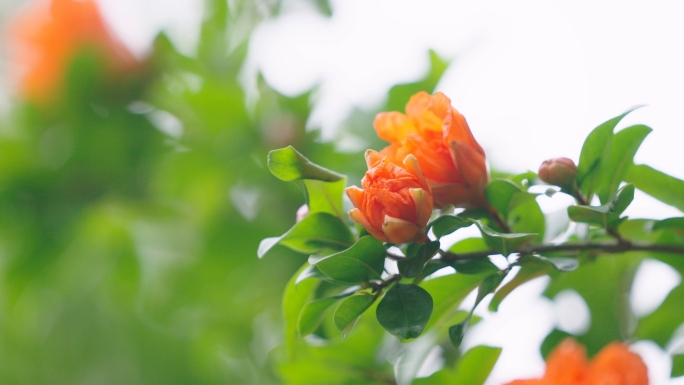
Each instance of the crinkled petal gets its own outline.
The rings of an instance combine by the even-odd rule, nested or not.
[[[365,158],[368,169],[370,169],[377,165],[378,163],[379,162],[383,160],[384,156],[377,152],[377,151],[371,149],[367,149],[365,153]]]
[[[402,220],[403,219],[394,218],[386,215],[383,227],[384,234],[391,243],[398,244],[413,241],[421,231],[422,227],[416,224]]]
[[[374,228],[364,213],[356,208],[349,211],[349,215],[351,219],[363,227],[373,236],[379,240],[387,243],[388,239],[382,231]]]
[[[589,370],[589,384],[647,385],[648,385],[648,377],[647,368],[640,356],[630,351],[627,346],[616,342],[610,344],[605,347],[595,356],[590,365]]]

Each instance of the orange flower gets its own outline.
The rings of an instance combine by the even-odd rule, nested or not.
[[[457,207],[467,208],[485,206],[484,188],[488,181],[488,177],[484,151],[474,138],[464,117],[452,107],[450,99],[440,92],[430,95],[424,92],[419,92],[411,97],[406,107],[406,114],[395,112],[380,113],[375,117],[374,126],[379,137],[391,143],[380,153],[398,165],[409,153],[415,156],[432,190],[435,206],[439,208],[452,204]]]
[[[586,357],[585,348],[568,338],[553,350],[547,360],[546,372],[541,379],[515,380],[505,385],[648,385],[647,368],[639,356],[629,351],[625,345],[615,342],[606,346],[589,362]]]
[[[125,73],[136,67],[138,63],[129,51],[112,35],[99,12],[94,0],[53,0],[49,3],[37,3],[13,21],[9,29],[10,46],[13,50],[12,63],[21,73],[19,77],[19,93],[27,99],[37,101],[47,101],[62,91],[65,72],[70,63],[79,52],[86,49],[96,52],[102,60],[109,74]]]
[[[428,185],[421,171],[415,158],[411,155],[406,157],[402,167],[392,163],[387,158],[372,150],[367,150],[365,155],[368,169],[362,181],[363,190],[353,185],[345,190],[355,208],[349,212],[350,217],[362,226],[374,237],[384,242],[389,242],[397,244],[412,241],[420,242],[426,240],[425,227],[431,215],[433,207],[433,199]]]

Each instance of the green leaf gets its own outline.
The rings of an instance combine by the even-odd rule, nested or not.
[[[629,294],[634,274],[640,261],[647,256],[643,253],[634,252],[618,257],[609,257],[605,256],[590,260],[582,264],[581,268],[566,273],[553,275],[550,283],[544,294],[551,299],[560,292],[567,289],[576,291],[585,301],[590,311],[590,325],[588,331],[584,334],[575,338],[587,348],[589,356],[595,355],[604,346],[613,340],[621,340],[626,336],[630,335],[634,320],[630,309]]]
[[[333,182],[345,179],[343,175],[337,173],[322,167],[311,162],[291,146],[271,151],[268,155],[268,167],[272,174],[278,178],[285,181],[291,181],[309,179]]]
[[[582,147],[578,167],[578,184],[585,195],[589,197],[595,192],[605,175],[602,170],[607,168],[610,157],[614,129],[622,119],[636,108],[634,108],[597,126],[587,137]]]
[[[308,261],[319,269],[322,273],[336,281],[350,284],[366,282],[372,279],[380,279],[384,268],[386,249],[380,241],[371,236],[363,236],[357,243],[345,250],[332,255],[320,257],[310,257]]]
[[[579,267],[579,263],[576,258],[554,257],[549,258],[542,256],[534,256],[538,259],[550,263],[553,268],[558,271],[563,272],[570,272],[575,270]]]
[[[684,211],[684,181],[661,172],[645,165],[633,165],[627,169],[625,177],[626,182],[634,184],[636,188],[667,204],[675,207],[681,211]]]
[[[277,244],[285,246],[295,251],[305,254],[315,254],[329,250],[336,251],[343,250],[351,246],[354,242],[354,238],[347,225],[337,217],[327,213],[314,213],[307,216],[301,221],[297,223],[287,232],[280,237],[276,238],[266,238],[260,244],[257,253],[260,259]]]
[[[297,285],[303,281],[310,278],[323,279],[329,278],[321,272],[314,266],[310,265],[307,267],[296,276],[295,285]]]
[[[457,259],[454,261],[449,263],[458,273],[465,274],[481,274],[488,273],[490,274],[498,272],[499,270],[491,261],[488,257],[484,257],[478,258]]]
[[[628,168],[632,165],[635,154],[645,138],[653,130],[649,127],[644,125],[636,125],[625,128],[614,135],[609,160],[601,179],[600,184],[596,192],[602,203],[609,202],[617,191],[626,173]]]
[[[496,211],[506,217],[509,211],[511,199],[516,194],[523,191],[520,187],[510,180],[504,179],[497,179],[490,182],[485,188],[484,194],[487,201]]]
[[[610,226],[618,221],[620,216],[633,200],[634,196],[634,185],[628,183],[618,191],[611,201],[600,206],[587,206],[583,205],[569,206],[567,210],[570,219],[576,222],[581,222],[596,225],[605,228]]]
[[[422,272],[425,265],[438,251],[440,247],[440,241],[433,241],[422,244],[409,244],[406,254],[406,258],[397,261],[397,265],[400,273],[407,278],[413,278],[417,276]]]
[[[295,352],[296,343],[299,337],[298,326],[298,321],[301,310],[305,304],[313,295],[314,291],[321,281],[315,280],[306,280],[297,285],[296,282],[296,277],[308,267],[308,264],[300,268],[299,272],[294,274],[287,285],[283,297],[283,311],[285,323],[285,345],[289,356],[293,356]]]
[[[502,350],[501,348],[485,346],[476,346],[469,350],[459,361],[456,371],[457,375],[453,384],[482,385],[486,380],[498,359]]]
[[[545,275],[554,270],[554,266],[546,260],[533,256],[525,256],[519,263],[520,269],[512,280],[498,290],[494,295],[489,305],[489,310],[495,312],[497,311],[500,304],[512,291],[521,285],[535,278]]]
[[[305,336],[314,332],[321,323],[326,310],[340,299],[339,297],[326,297],[307,302],[302,309],[299,315],[297,324],[298,326],[298,331],[300,336]]]
[[[333,319],[335,325],[339,330],[343,332],[343,337],[347,337],[346,336],[358,318],[373,304],[377,297],[373,295],[361,294],[363,295],[355,295],[346,299],[336,308]]]
[[[502,274],[493,274],[486,277],[479,285],[476,299],[474,304],[465,320],[449,328],[449,334],[450,340],[455,347],[458,348],[469,325],[474,311],[485,296],[494,291],[506,276]]]
[[[428,292],[433,299],[433,313],[427,328],[431,328],[444,322],[455,312],[461,303],[482,281],[486,277],[483,275],[466,275],[457,273],[432,279],[422,283],[422,287]]]
[[[664,229],[680,229],[684,230],[684,217],[671,217],[673,218],[668,218],[661,220],[657,222],[653,225],[653,231]]]
[[[517,233],[500,233],[495,231],[479,221],[474,220],[474,223],[478,226],[487,245],[502,255],[507,256],[516,251],[520,248],[526,245],[536,238],[537,238],[538,234]]]
[[[660,346],[664,348],[673,335],[674,331],[684,322],[684,317],[682,314],[682,305],[684,302],[684,285],[680,284],[671,291],[660,306],[652,313],[639,320],[635,334],[637,338],[651,340]]]
[[[434,220],[430,225],[431,228],[436,237],[439,238],[452,233],[459,229],[469,227],[473,224],[469,219],[458,216],[452,215],[444,215]]]
[[[519,192],[512,197],[509,210],[506,217],[509,226],[512,231],[518,233],[534,233],[538,234],[535,241],[542,242],[545,232],[545,217],[536,199],[536,195],[525,192]]]
[[[463,321],[453,326],[449,327],[448,332],[451,344],[456,348],[460,347],[465,334],[466,329],[469,325],[471,317],[469,316]]]
[[[416,285],[404,284],[395,284],[385,295],[377,307],[376,312],[376,316],[380,324],[391,334],[403,339],[417,338],[422,333],[429,321],[433,308],[433,300],[429,293],[424,289]]]
[[[671,377],[677,377],[684,376],[684,354],[678,354],[672,356],[672,364]]]
[[[271,151],[268,156],[268,167],[273,175],[284,181],[303,181],[307,194],[307,201],[309,208],[309,213],[326,212],[342,218],[342,201],[346,180],[344,176],[322,167],[311,162],[291,146],[285,148]]]

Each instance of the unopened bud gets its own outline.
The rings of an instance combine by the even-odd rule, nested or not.
[[[549,184],[562,187],[571,185],[575,181],[577,174],[577,167],[573,161],[568,158],[563,157],[559,158],[556,158],[544,161],[540,167],[538,174],[541,180]]]
[[[297,210],[296,215],[296,221],[297,223],[304,219],[309,213],[309,208],[307,204],[304,204]]]

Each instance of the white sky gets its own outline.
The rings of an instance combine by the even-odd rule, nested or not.
[[[670,0],[612,1],[552,1],[530,0],[511,1],[413,0],[333,0],[334,16],[328,20],[293,0],[284,0],[294,11],[262,25],[255,33],[249,59],[251,64],[259,68],[274,87],[292,96],[320,83],[320,100],[309,124],[322,127],[329,139],[352,106],[369,109],[379,104],[391,85],[420,78],[428,66],[426,48],[434,48],[440,55],[454,60],[438,88],[449,96],[458,110],[465,115],[476,137],[483,146],[493,167],[509,171],[535,170],[544,159],[565,155],[577,161],[583,140],[592,128],[636,105],[648,105],[628,116],[620,127],[640,122],[651,126],[655,131],[647,138],[635,160],[684,179],[684,116],[684,3]],[[513,293],[503,304],[498,315],[489,319],[486,333],[472,334],[464,343],[471,345],[485,342],[506,347],[488,384],[495,385],[508,378],[537,373],[543,364],[536,354],[536,342],[553,324],[554,302],[542,299],[531,301],[545,286],[540,280]],[[142,54],[159,28],[165,28],[183,52],[192,53],[203,11],[202,0],[99,0],[118,33],[138,54]],[[668,384],[662,351],[644,342],[635,347],[649,360],[652,385]],[[639,194],[629,212],[632,216],[663,216],[682,215],[679,211]],[[1,0],[3,8],[19,1]]]

